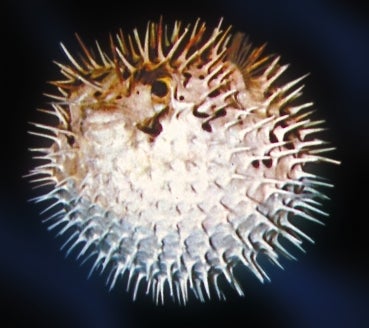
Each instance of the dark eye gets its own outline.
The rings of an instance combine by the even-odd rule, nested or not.
[[[160,80],[155,80],[157,81],[154,81],[151,87],[151,93],[155,95],[160,98],[161,98],[167,95],[169,90],[167,85],[164,81]]]

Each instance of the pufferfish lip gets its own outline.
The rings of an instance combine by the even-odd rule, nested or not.
[[[166,111],[166,107],[165,107],[160,111],[158,112],[154,115],[140,122],[136,123],[136,127],[141,131],[145,133],[154,137],[156,137],[160,134],[162,130],[162,126],[160,123],[160,118]]]
[[[177,21],[171,30],[161,21],[148,23],[142,36],[136,28],[131,35],[119,32],[115,41],[111,38],[111,53],[107,54],[99,45],[91,51],[78,37],[84,56],[80,62],[62,45],[70,64],[57,64],[64,79],[53,82],[60,94],[52,96],[51,110],[43,110],[59,121],[53,125],[34,124],[32,134],[48,140],[48,146],[31,148],[37,162],[29,174],[32,182],[47,189],[45,193],[35,198],[36,202],[52,202],[45,212],[50,211],[49,230],[58,230],[58,236],[69,236],[63,246],[86,262],[93,260],[91,271],[106,272],[108,285],[113,288],[124,278],[135,299],[142,292],[151,294],[155,303],[164,302],[168,297],[181,304],[187,304],[190,290],[201,302],[214,297],[226,298],[221,287],[225,281],[240,295],[244,295],[243,288],[236,278],[235,267],[246,268],[262,282],[270,279],[260,258],[266,258],[281,268],[280,255],[290,259],[295,258],[289,245],[302,249],[304,241],[314,242],[304,231],[309,222],[321,223],[320,219],[328,215],[322,207],[327,198],[320,189],[333,186],[311,170],[311,164],[340,164],[324,154],[333,150],[320,136],[324,122],[316,119],[311,109],[312,103],[298,103],[304,87],[299,84],[305,76],[284,84],[279,80],[287,68],[276,55],[263,55],[265,46],[254,47],[242,33],[231,33],[231,27],[223,28],[222,20],[211,30],[200,19],[184,27]]]

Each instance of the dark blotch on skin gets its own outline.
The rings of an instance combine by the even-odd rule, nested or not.
[[[255,168],[259,168],[260,164],[259,160],[255,160],[251,162],[251,165]]]

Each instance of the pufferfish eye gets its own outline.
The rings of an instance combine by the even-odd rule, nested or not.
[[[151,86],[151,94],[161,98],[165,97],[168,93],[169,92],[169,88],[166,82],[166,81],[159,79],[153,82]]]

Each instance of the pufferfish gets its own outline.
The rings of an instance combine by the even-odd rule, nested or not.
[[[294,259],[285,242],[302,248],[303,239],[313,242],[299,227],[304,220],[321,223],[316,216],[326,216],[321,203],[327,197],[318,189],[332,186],[319,176],[306,170],[306,164],[324,162],[339,164],[323,154],[334,149],[317,137],[325,121],[311,119],[311,102],[299,104],[295,101],[302,94],[301,77],[282,84],[278,81],[287,68],[276,55],[263,55],[265,46],[254,47],[242,33],[232,33],[232,26],[224,28],[222,20],[211,30],[199,19],[193,24],[185,25],[178,21],[170,28],[160,20],[148,23],[143,35],[135,28],[130,35],[120,31],[110,38],[110,49],[103,51],[99,43],[89,49],[77,35],[82,52],[78,60],[61,44],[70,64],[57,63],[63,78],[52,83],[60,93],[52,96],[51,108],[43,111],[57,119],[55,124],[32,123],[36,129],[30,133],[48,140],[47,146],[32,149],[39,161],[31,171],[32,181],[49,189],[34,201],[48,203],[47,211],[53,212],[48,219],[49,229],[68,237],[63,247],[78,253],[77,258],[92,262],[92,271],[106,272],[108,285],[113,288],[124,275],[135,300],[140,289],[152,295],[154,302],[164,302],[167,297],[182,304],[188,302],[190,290],[200,301],[210,300],[213,295],[224,298],[220,280],[227,282],[242,296],[244,292],[233,271],[238,265],[246,267],[261,281],[269,279],[260,262],[262,256],[279,266],[279,255]]]

